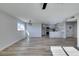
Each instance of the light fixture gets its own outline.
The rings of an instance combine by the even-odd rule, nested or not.
[[[28,23],[30,25],[32,25],[32,23],[30,19]]]
[[[43,3],[43,5],[42,9],[45,10],[47,5],[47,3]]]

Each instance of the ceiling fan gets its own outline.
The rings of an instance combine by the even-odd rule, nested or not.
[[[45,10],[47,5],[47,3],[43,3],[43,5],[42,9]]]

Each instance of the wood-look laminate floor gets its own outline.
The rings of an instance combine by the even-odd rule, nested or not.
[[[0,56],[51,56],[52,54],[50,50],[50,46],[75,46],[76,44],[76,39],[72,38],[64,39],[51,39],[47,38],[43,37],[45,38],[30,38],[29,40],[25,39],[18,42],[11,46],[0,52]]]

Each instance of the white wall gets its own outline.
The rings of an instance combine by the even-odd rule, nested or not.
[[[30,37],[41,37],[41,24],[32,23],[34,24],[30,25],[29,26],[28,24],[27,29],[30,35]]]
[[[79,49],[79,15],[78,13],[75,17],[77,21],[77,24],[73,25],[76,26],[75,32],[76,32],[78,33],[74,36],[77,36],[77,46]]]
[[[74,25],[73,30],[73,37],[76,38],[77,38],[77,22],[74,22],[74,23],[73,27]]]
[[[0,12],[0,50],[1,50],[9,46],[17,41],[21,40],[21,39],[25,38],[24,32],[18,32],[17,29],[17,23],[18,19],[16,19],[16,18],[11,16],[8,14],[1,11]]]
[[[79,19],[78,17],[77,24],[77,46],[79,49]]]
[[[66,23],[65,22],[61,22],[59,26],[60,30],[59,28],[60,32],[61,38],[66,38]]]

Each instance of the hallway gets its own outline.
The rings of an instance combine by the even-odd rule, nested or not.
[[[64,39],[56,39],[42,38],[30,38],[30,40],[26,40],[26,39],[20,41],[16,43],[10,47],[5,49],[6,50],[1,51],[0,54],[2,56],[52,56],[52,54],[50,50],[50,47],[48,46],[75,46],[76,44],[76,39],[72,38]]]

